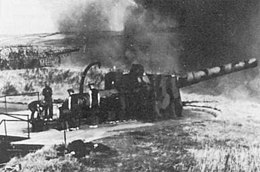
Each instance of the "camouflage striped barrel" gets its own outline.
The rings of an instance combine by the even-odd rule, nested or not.
[[[253,58],[248,60],[237,62],[239,63],[231,63],[220,66],[205,69],[194,72],[188,72],[187,74],[178,77],[178,87],[180,88],[195,84],[196,83],[214,78],[225,75],[231,73],[247,69],[252,68],[257,66],[257,60]]]

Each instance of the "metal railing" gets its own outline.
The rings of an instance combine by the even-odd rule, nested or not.
[[[4,123],[4,127],[5,135],[6,136],[8,135],[7,130],[7,124],[6,126],[7,123],[5,122],[10,121],[14,121],[23,122],[27,122],[27,133],[28,131],[27,137],[30,138],[30,128],[29,115],[19,114],[14,114],[0,113],[0,115],[5,115],[9,117],[13,118],[15,119],[4,119],[0,121],[0,126],[3,122]],[[28,118],[26,119],[20,118],[21,116],[26,117]]]
[[[14,104],[25,104],[27,103],[19,102],[9,102],[7,101],[7,97],[21,96],[28,95],[37,95],[38,100],[39,102],[40,98],[39,92],[31,92],[29,93],[24,93],[18,94],[6,95],[0,96],[0,98],[4,98],[4,101],[0,101],[0,103],[4,103],[5,105],[5,111],[7,114],[8,110],[6,109],[8,109],[7,105],[8,103],[11,104],[11,103]]]

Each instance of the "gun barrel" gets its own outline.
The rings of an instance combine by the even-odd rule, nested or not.
[[[238,62],[239,63],[231,63],[220,66],[215,67],[211,68],[208,68],[201,70],[193,72],[188,72],[186,75],[178,77],[178,87],[180,88],[192,85],[196,83],[214,78],[231,73],[247,69],[256,67],[257,65],[257,61],[255,58],[247,60]]]

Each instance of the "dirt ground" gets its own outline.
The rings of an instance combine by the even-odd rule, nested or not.
[[[81,126],[79,130],[71,131],[60,131],[55,129],[51,129],[46,131],[41,132],[31,133],[31,138],[26,140],[11,143],[14,144],[20,144],[39,145],[54,145],[63,144],[65,143],[64,136],[65,138],[64,133],[66,136],[66,142],[68,143],[78,139],[86,141],[86,142],[96,140],[102,138],[111,136],[119,134],[123,132],[127,129],[131,129],[140,127],[144,127],[154,125],[151,123],[142,123],[135,121],[128,121],[127,123],[123,123],[115,125],[101,125],[96,128],[91,128],[90,129],[88,125],[85,125]]]

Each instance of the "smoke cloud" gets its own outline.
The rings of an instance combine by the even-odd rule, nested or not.
[[[255,0],[231,0],[227,1],[223,0],[196,0],[192,1],[178,0],[173,1],[169,0],[136,0],[137,3],[141,5],[154,16],[150,22],[155,29],[158,24],[155,22],[158,17],[168,28],[177,28],[173,30],[178,34],[178,49],[178,61],[184,72],[185,71],[199,70],[199,69],[221,65],[226,63],[235,62],[246,59],[253,58],[258,58],[260,45],[259,42],[259,23],[260,19],[259,8],[260,10],[259,1]],[[258,87],[260,83],[258,78],[259,74],[259,69],[252,69],[237,73],[230,76],[223,77],[196,85],[188,90],[202,93],[219,94],[223,93],[236,98],[247,97],[259,95]],[[175,20],[176,27],[172,24]]]
[[[172,31],[172,29],[177,28],[178,24],[176,19],[171,17],[164,17],[158,12],[152,9],[147,9],[139,4],[139,7],[132,11],[132,15],[128,19],[125,24],[124,37],[124,62],[128,64],[135,63],[140,63],[144,65],[146,69],[155,72],[164,72],[168,73],[177,72],[180,70],[179,59],[181,46],[179,41],[179,37],[178,33]]]
[[[83,45],[84,56],[77,59],[90,61],[97,60],[101,60],[103,64],[110,66],[114,65],[128,67],[133,63],[142,63],[147,71],[158,72],[170,73],[175,72],[180,73],[210,67],[221,65],[225,63],[235,62],[249,58],[258,57],[260,45],[259,30],[259,0],[195,0],[191,1],[183,0],[129,0],[125,1],[121,0],[102,0],[98,1],[92,0],[82,2],[80,5],[70,7],[60,20],[59,29],[63,32],[74,32],[78,35],[73,44]],[[241,90],[246,90],[248,95],[258,92],[257,89],[260,82],[256,78],[259,72],[259,68],[253,70],[245,71],[234,75],[214,80],[206,83],[213,87],[217,86],[215,90],[218,94],[224,90],[230,91],[240,85]]]
[[[84,0],[79,4],[77,3],[73,5],[61,15],[59,22],[59,29],[61,32],[77,34],[72,39],[69,35],[66,40],[68,44],[72,44],[80,46],[82,49],[82,54],[79,55],[79,57],[75,57],[75,61],[81,63],[85,64],[91,61],[101,60],[103,65],[112,66],[116,64],[123,64],[119,61],[123,55],[123,37],[122,33],[124,28],[124,24],[127,19],[128,15],[135,6],[136,5],[134,1],[130,0],[121,1],[117,0],[101,0],[97,1],[93,0]]]
[[[181,56],[182,63],[187,70],[196,70],[200,68],[218,65],[228,62],[233,61],[241,60],[245,58],[251,58],[253,55],[251,49],[252,45],[254,42],[255,37],[252,33],[251,19],[254,17],[259,9],[259,1],[255,0],[231,0],[227,1],[223,0],[196,0],[192,1],[178,0],[173,1],[169,0],[136,0],[149,11],[156,11],[165,22],[167,25],[168,18],[175,19],[178,26],[178,33],[181,34],[183,50]],[[172,26],[170,22],[167,26]]]
[[[115,65],[129,68],[132,63],[140,63],[144,65],[147,70],[170,72],[177,71],[179,67],[178,57],[179,55],[178,44],[178,35],[170,32],[168,29],[169,22],[173,28],[177,26],[176,20],[168,16],[167,23],[166,23],[159,14],[153,15],[153,11],[146,10],[143,6],[131,0],[126,1],[112,0],[104,1],[86,1],[80,5],[76,5],[70,8],[61,16],[59,24],[59,31],[67,33],[76,32],[77,36],[74,40],[68,39],[79,45],[79,46],[83,45],[82,49],[84,53],[83,57],[77,57],[77,61],[85,61],[101,60],[103,64],[110,66]]]
[[[98,32],[103,31],[122,31],[124,28],[124,24],[128,14],[129,8],[134,7],[136,2],[129,0],[124,1],[116,0],[84,0],[79,3],[70,4],[71,6],[61,14],[59,30],[65,32],[74,32],[78,33],[87,34],[94,31]]]

